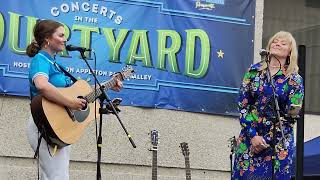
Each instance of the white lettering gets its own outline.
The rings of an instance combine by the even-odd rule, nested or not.
[[[151,80],[152,76],[150,75],[144,75],[138,74],[134,74],[129,78],[139,80]]]
[[[22,68],[29,68],[30,67],[30,63],[18,62],[13,62],[13,66],[15,67]]]
[[[53,7],[52,9],[51,7],[51,12],[52,16],[56,17],[59,16],[60,13],[57,7]]]
[[[74,71],[74,68],[72,67],[67,67],[67,71],[71,73],[75,72]]]
[[[68,4],[64,4],[66,3],[62,4],[61,3],[61,7],[60,5],[61,12],[68,13],[70,9]]]
[[[80,9],[79,2],[73,3],[75,2],[71,2],[71,10],[72,12],[79,11],[80,11]]]
[[[105,71],[99,70],[93,70],[93,72],[95,75],[102,76],[112,76],[110,75],[114,73],[112,72]],[[78,68],[75,71],[76,73],[83,74],[87,74],[91,75],[92,73],[91,74],[90,69],[86,69]],[[70,68],[68,69],[67,67],[68,72],[70,69],[70,72],[74,72],[74,69],[75,68]]]
[[[82,11],[83,12],[90,12],[95,14],[99,14],[102,16],[114,21],[114,23],[118,24],[119,25],[121,24],[123,20],[123,16],[118,15],[117,11],[110,9],[109,9],[105,6],[100,6],[100,4],[87,2],[82,2],[74,1],[76,2],[63,3],[58,7],[53,7],[50,9],[51,15],[55,17],[60,16],[61,13],[78,12]],[[75,14],[74,21],[82,22],[86,19],[89,20],[85,22],[95,23],[98,23],[98,18],[92,17],[88,15],[87,15],[83,17]]]
[[[99,5],[97,4],[92,4],[92,11],[91,9],[92,12],[97,14],[98,13],[98,9]]]
[[[102,15],[105,17],[107,16],[107,7],[103,6],[101,6],[100,13]]]
[[[80,16],[75,16],[74,19],[76,21],[82,22],[83,18]]]
[[[86,12],[90,11],[90,7],[89,3],[86,2],[82,4],[82,9]]]
[[[120,25],[123,19],[122,20],[122,16],[117,16],[114,22],[119,25]]]
[[[113,15],[117,14],[116,13],[116,12],[112,10],[108,11],[110,12],[109,18],[112,19]]]

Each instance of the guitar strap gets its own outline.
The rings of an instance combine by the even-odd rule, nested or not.
[[[66,70],[61,66],[59,64],[55,63],[64,74],[71,78],[72,81],[75,82],[78,80],[73,76]]]
[[[35,160],[39,155],[39,150],[42,138],[43,138],[43,134],[42,133],[38,133],[38,136],[40,135],[40,137],[38,137],[38,141],[37,147],[35,152],[34,156]]]
[[[44,138],[47,142],[47,148],[50,155],[52,158],[52,155],[49,149],[49,144],[52,144],[46,131],[44,125],[42,125],[40,129],[38,127],[38,142],[34,156],[35,160],[38,156],[39,158],[39,150],[42,138]]]

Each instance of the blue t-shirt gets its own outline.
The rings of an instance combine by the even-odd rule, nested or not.
[[[46,51],[40,50],[38,54],[37,54],[32,58],[29,70],[29,80],[31,95],[33,97],[39,94],[39,92],[35,86],[34,82],[33,81],[37,76],[42,75],[48,78],[49,83],[56,87],[67,87],[71,85],[72,83],[70,77],[66,76],[57,64],[57,63]]]

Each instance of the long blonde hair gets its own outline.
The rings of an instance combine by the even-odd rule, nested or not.
[[[278,31],[274,36],[270,38],[268,43],[266,47],[267,50],[270,51],[270,47],[273,40],[279,38],[287,40],[290,45],[291,53],[290,51],[289,59],[289,63],[286,70],[286,77],[288,77],[292,74],[294,73],[298,73],[299,69],[298,64],[298,55],[296,42],[294,38],[291,33],[284,31]]]

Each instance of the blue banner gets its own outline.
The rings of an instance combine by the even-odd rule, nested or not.
[[[33,40],[32,33],[33,27],[38,19],[51,19],[64,23],[68,44],[94,49],[96,56],[96,64],[92,53],[86,53],[89,62],[101,82],[108,80],[110,75],[121,70],[126,65],[131,65],[137,72],[124,82],[124,89],[118,93],[107,91],[114,97],[123,97],[123,105],[140,106],[171,109],[186,111],[233,115],[237,112],[236,100],[239,86],[246,68],[253,62],[253,50],[255,1],[249,0],[105,0],[75,1],[57,0],[53,1],[39,0],[29,0],[22,2],[18,0],[12,0],[2,4],[0,8],[0,93],[5,94],[23,96],[29,96],[28,73],[30,59],[25,52],[26,47]],[[57,60],[66,66],[68,71],[78,78],[87,79],[92,85],[93,79],[88,68],[80,57],[79,53],[63,51],[56,56]]]

